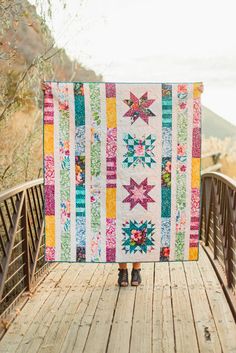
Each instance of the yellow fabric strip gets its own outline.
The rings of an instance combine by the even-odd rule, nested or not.
[[[189,250],[189,260],[197,260],[198,256],[198,247],[190,247]]]
[[[54,125],[52,124],[45,124],[44,127],[44,151],[45,155],[53,155],[54,153]]]
[[[55,216],[53,215],[46,215],[45,218],[45,224],[46,238],[46,246],[53,247],[55,246]]]
[[[199,98],[201,96],[201,92],[202,93],[204,88],[202,83],[194,83],[194,87],[193,94],[194,99],[197,98]]]
[[[116,188],[107,188],[106,191],[106,217],[109,218],[116,218]]]
[[[191,187],[194,188],[200,188],[200,158],[192,158],[192,176]]]
[[[110,97],[112,98],[106,98],[106,106],[107,124],[107,128],[115,128],[117,127],[116,110],[116,98],[114,97]]]

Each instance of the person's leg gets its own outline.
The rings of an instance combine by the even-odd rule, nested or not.
[[[128,284],[128,274],[127,263],[119,263],[119,265],[118,272],[119,270],[118,279],[118,284],[121,286],[127,286]]]
[[[127,269],[127,263],[119,263],[119,268],[122,269]]]
[[[140,262],[136,262],[132,264],[134,265],[133,266],[131,274],[131,285],[134,286],[138,286],[141,282],[141,277],[140,273],[141,269],[141,264]]]
[[[133,264],[133,268],[136,269],[142,268],[141,267],[141,263],[139,262],[134,262]]]

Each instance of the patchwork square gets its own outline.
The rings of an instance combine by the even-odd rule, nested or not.
[[[126,151],[123,157],[123,167],[125,168],[129,168],[130,166],[135,167],[138,165],[142,165],[143,167],[147,166],[150,168],[156,163],[155,158],[154,152],[153,151],[155,146],[154,144],[157,138],[153,135],[149,135],[146,137],[144,136],[140,138],[138,138],[129,134],[125,134],[123,139],[125,143],[125,147]]]
[[[122,227],[124,237],[122,243],[123,249],[126,253],[130,253],[130,254],[138,252],[143,253],[151,252],[154,248],[154,238],[152,237],[154,233],[154,224],[151,223],[151,221],[142,221],[138,222],[135,220],[133,221],[126,221],[123,225],[123,229]]]

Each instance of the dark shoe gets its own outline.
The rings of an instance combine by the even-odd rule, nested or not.
[[[118,282],[119,286],[125,287],[128,286],[128,269],[122,269],[118,268],[119,273],[118,274]]]
[[[141,276],[140,274],[141,268],[139,269],[132,269],[131,276],[131,285],[134,286],[138,286],[141,282]]]

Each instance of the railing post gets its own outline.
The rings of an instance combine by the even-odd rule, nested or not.
[[[208,178],[206,179],[205,180],[205,212],[206,216],[205,223],[205,245],[208,246],[209,240],[209,234],[210,222],[210,218],[212,206],[212,187],[213,189],[212,180]]]
[[[203,232],[203,222],[205,214],[205,206],[203,202],[204,197],[205,193],[205,187],[204,180],[205,179],[201,178],[201,186],[200,203],[200,220],[199,224],[200,230],[199,237],[199,241],[202,240],[205,242],[205,228],[204,231],[204,235]]]
[[[232,252],[233,243],[232,238],[235,238],[234,225],[233,209],[233,205],[231,203],[231,199],[229,189],[227,185],[226,187],[227,201],[227,206],[228,210],[227,215],[228,213],[227,232],[228,239],[227,248],[227,261],[228,267],[227,280],[227,284],[230,289],[232,286],[233,280],[233,276],[232,274],[233,270],[233,266],[232,262],[233,258],[233,250]]]
[[[30,291],[31,287],[30,272],[30,267],[29,248],[28,230],[28,226],[27,211],[28,213],[27,206],[27,193],[25,189],[24,192],[24,201],[22,211],[22,224],[23,230],[22,228],[23,245],[24,257],[24,261],[25,267],[24,265],[24,270],[26,277],[26,286],[28,291]]]
[[[212,188],[213,192],[212,196],[213,200],[213,256],[215,260],[217,257],[217,252],[216,254],[217,247],[217,243],[216,226],[216,221],[217,217],[216,216],[217,200],[216,199],[217,195],[215,194],[215,190],[214,179],[213,177],[212,184]]]

